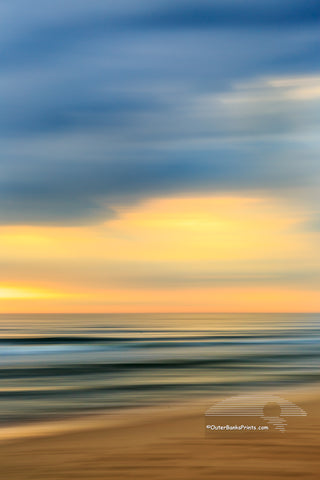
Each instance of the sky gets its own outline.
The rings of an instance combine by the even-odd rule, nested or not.
[[[320,136],[320,5],[318,0],[130,0],[55,0],[12,0],[0,4],[0,78],[1,100],[0,133],[0,312],[320,312],[320,255],[319,251],[320,213]]]

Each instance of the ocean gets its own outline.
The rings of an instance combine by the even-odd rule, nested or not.
[[[320,314],[196,314],[0,314],[0,421],[2,425],[98,412],[106,410],[156,405],[220,394],[227,395],[298,385],[310,384],[319,380],[320,354]]]

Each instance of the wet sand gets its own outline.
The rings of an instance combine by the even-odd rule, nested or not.
[[[72,422],[62,421],[32,428],[25,426],[10,439],[9,431],[2,430],[0,470],[4,480],[53,480],[84,479],[88,480],[107,479],[179,479],[196,480],[207,479],[238,480],[259,479],[318,479],[320,468],[320,389],[316,387],[310,391],[300,391],[276,392],[291,402],[295,402],[307,412],[307,416],[291,422],[286,432],[248,433],[206,435],[204,411],[214,403],[206,400],[190,405],[179,405],[94,416]]]

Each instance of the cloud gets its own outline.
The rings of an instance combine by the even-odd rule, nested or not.
[[[320,124],[320,116],[319,112],[320,102],[320,75],[308,76],[266,78],[236,85],[233,91],[213,98],[205,97],[203,103],[207,105],[207,112],[211,108],[212,110],[220,106],[222,120],[226,122],[224,129],[229,125],[229,131],[236,133],[268,134],[295,133],[302,134],[312,130],[316,131]]]
[[[200,0],[196,3],[191,1],[178,2],[149,13],[140,21],[142,26],[147,26],[153,28],[221,28],[225,27],[238,28],[245,28],[261,26],[266,27],[280,27],[293,25],[310,24],[314,24],[320,20],[320,10],[319,3],[315,0],[308,1],[308,5],[300,0],[292,1],[285,0],[280,3],[274,0],[267,2],[243,1],[222,1],[214,2]]]
[[[114,215],[114,205],[172,193],[237,191],[246,189],[284,192],[318,182],[316,162],[320,146],[307,140],[319,127],[318,101],[319,95],[317,69],[319,42],[318,28],[319,4],[313,0],[306,3],[299,0],[278,2],[225,0],[216,2],[179,0],[173,4],[164,0],[149,2],[143,0],[110,2],[58,1],[53,8],[50,2],[33,1],[33,8],[24,0],[16,0],[2,7],[0,71],[0,87],[3,100],[0,124],[1,149],[0,184],[0,223],[97,223]]]
[[[18,278],[22,284],[29,281],[40,286],[43,284],[49,286],[61,285],[65,288],[84,287],[95,289],[125,288],[150,289],[219,288],[263,286],[275,285],[293,288],[299,287],[318,288],[320,278],[318,269],[314,266],[302,267],[298,265],[276,265],[276,262],[267,266],[262,263],[250,262],[245,265],[239,261],[232,264],[209,262],[204,265],[190,261],[185,263],[170,261],[172,262],[132,262],[100,261],[79,259],[75,261],[66,259],[53,262],[48,260],[40,262],[21,260],[19,262],[0,260],[0,284],[15,284]]]
[[[314,167],[317,149],[306,148],[303,141],[305,134],[316,129],[320,120],[319,114],[314,102],[319,101],[317,92],[312,90],[318,78],[274,77],[244,84],[229,92],[211,95],[195,95],[182,110],[172,108],[172,117],[166,122],[166,112],[158,113],[155,123],[151,123],[153,109],[136,117],[136,125],[130,125],[126,140],[122,145],[119,137],[106,148],[103,133],[92,138],[86,129],[88,146],[78,137],[71,136],[74,146],[78,138],[81,146],[72,150],[64,136],[59,143],[51,142],[54,152],[45,152],[42,145],[34,158],[35,143],[17,155],[16,144],[11,154],[15,159],[2,166],[0,222],[5,223],[89,223],[114,217],[113,205],[141,200],[147,197],[187,192],[211,192],[253,190],[281,192],[318,181],[318,173]],[[295,134],[302,135],[302,144],[295,138]],[[90,152],[95,137],[98,143]],[[121,111],[121,104],[115,103],[115,108]],[[153,135],[154,128],[160,140]],[[144,135],[139,141],[139,131]],[[186,132],[190,132],[190,137],[186,139]],[[65,149],[69,156],[63,154]]]

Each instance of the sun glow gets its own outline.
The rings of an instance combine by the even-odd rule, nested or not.
[[[50,291],[37,288],[24,287],[6,286],[0,286],[0,300],[25,299],[47,299],[60,298],[65,296],[58,292]]]
[[[320,264],[316,236],[298,227],[303,218],[303,212],[269,198],[230,197],[176,197],[155,199],[131,206],[115,206],[116,217],[101,224],[75,227],[7,226],[0,228],[0,239],[3,283],[0,287],[0,310],[4,312],[51,311],[107,311],[234,311],[315,311],[320,308],[318,292],[314,282],[309,288],[304,282],[309,270]],[[297,268],[302,270],[300,284],[292,283],[293,273]],[[9,258],[11,265],[6,269]],[[283,280],[277,282],[277,276]]]

